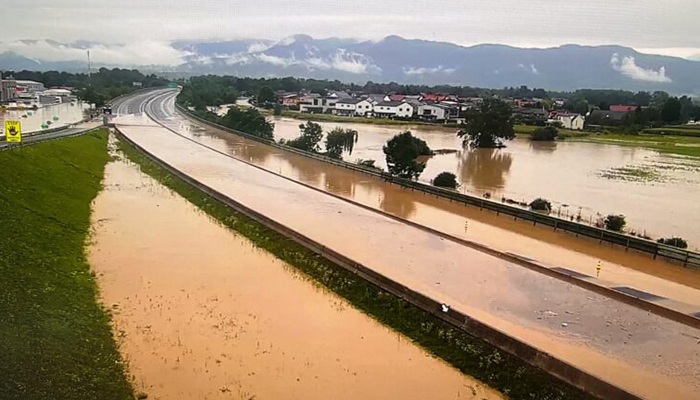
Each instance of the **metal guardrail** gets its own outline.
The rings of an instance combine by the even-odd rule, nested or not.
[[[442,303],[385,276],[367,267],[260,213],[238,202],[181,171],[157,157],[117,129],[119,137],[129,143],[158,165],[184,181],[226,205],[274,231],[290,239],[375,286],[400,298],[445,322],[535,367],[540,369],[573,386],[602,399],[619,400],[641,400],[640,397],[608,382],[550,354],[452,308],[445,312]]]
[[[282,150],[328,163],[354,171],[374,176],[388,182],[457,202],[500,213],[524,220],[569,232],[576,235],[580,235],[650,254],[655,258],[659,257],[691,267],[700,268],[700,253],[677,248],[649,240],[588,225],[504,204],[491,200],[456,192],[414,181],[397,177],[383,171],[375,170],[340,160],[286,146],[276,142],[214,123],[193,114],[180,105],[176,103],[177,110],[189,118],[218,129],[232,133]]]

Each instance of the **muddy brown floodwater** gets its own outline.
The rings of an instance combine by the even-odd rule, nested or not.
[[[90,107],[82,102],[76,102],[74,103],[65,103],[45,106],[36,110],[16,110],[0,112],[0,126],[4,126],[4,120],[17,120],[21,121],[23,132],[33,132],[42,130],[41,125],[47,121],[51,121],[49,128],[55,128],[75,123],[84,118],[84,112]],[[54,121],[54,117],[59,118]]]
[[[419,180],[429,183],[439,172],[448,171],[457,175],[461,191],[479,195],[489,192],[494,200],[503,197],[529,202],[538,197],[549,199],[553,204],[554,211],[563,215],[576,215],[580,212],[584,219],[596,221],[597,214],[623,214],[627,216],[628,229],[657,236],[680,236],[687,239],[693,248],[700,246],[700,230],[696,228],[700,220],[700,212],[696,199],[700,198],[700,159],[659,153],[649,149],[567,141],[548,143],[534,142],[520,138],[509,142],[505,149],[464,150],[454,129],[438,128],[413,125],[399,126],[386,126],[358,123],[318,122],[326,132],[337,126],[355,129],[360,133],[352,155],[344,154],[345,160],[374,159],[377,165],[387,169],[382,147],[393,135],[407,129],[426,141],[432,149],[453,149],[454,153],[437,155],[430,158]],[[298,125],[304,121],[282,117],[273,117],[275,138],[293,139],[299,135]]]
[[[135,165],[119,159],[107,165],[104,189],[93,205],[93,234],[89,252],[90,262],[97,274],[103,303],[113,311],[114,329],[137,389],[147,393],[150,399],[269,399],[284,398],[323,399],[502,399],[500,394],[433,357],[404,338],[353,308],[343,299],[317,286],[295,270],[214,221],[183,199],[138,170]]]

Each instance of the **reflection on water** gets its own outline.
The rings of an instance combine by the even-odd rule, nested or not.
[[[45,106],[36,110],[16,110],[0,112],[0,126],[4,126],[4,120],[17,120],[21,121],[23,132],[33,132],[42,130],[41,125],[50,120],[49,128],[55,128],[67,125],[81,121],[84,117],[84,113],[90,106],[81,102],[76,102],[73,104],[67,103]]]
[[[512,162],[512,156],[509,152],[498,149],[470,149],[462,152],[462,156],[459,160],[458,169],[458,178],[461,184],[469,185],[475,189],[489,192],[495,188],[503,189],[506,184],[506,179],[510,170]]]
[[[557,148],[557,141],[550,142],[542,141],[529,141],[529,149],[537,153],[553,153]]]
[[[481,196],[488,191],[494,200],[503,197],[528,202],[539,196],[550,200],[556,210],[566,203],[565,209],[580,211],[584,220],[594,220],[597,215],[623,214],[627,217],[628,229],[654,236],[680,236],[688,239],[693,248],[700,246],[700,230],[696,228],[700,220],[700,210],[695,199],[700,198],[700,159],[661,154],[649,149],[568,141],[549,143],[518,138],[508,143],[505,149],[463,150],[461,141],[453,129],[419,126],[385,126],[357,123],[337,123],[319,122],[326,132],[339,125],[357,130],[359,137],[352,155],[344,154],[345,160],[373,159],[379,167],[387,168],[381,146],[394,135],[408,129],[427,142],[432,149],[455,149],[455,153],[434,155],[428,159],[426,168],[418,179],[426,184],[443,171],[456,173],[460,184],[459,191]],[[275,137],[289,139],[297,137],[299,120],[275,117]]]

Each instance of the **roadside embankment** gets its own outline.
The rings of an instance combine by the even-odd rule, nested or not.
[[[0,360],[0,391],[2,399],[98,399],[128,399],[133,395],[111,332],[108,313],[97,303],[97,288],[85,257],[84,247],[90,233],[91,203],[100,189],[105,166],[109,159],[107,148],[107,129],[84,135],[0,152],[0,235],[5,239],[0,251]]]

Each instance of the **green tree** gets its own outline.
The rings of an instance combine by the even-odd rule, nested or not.
[[[320,125],[310,121],[305,124],[299,124],[300,136],[292,140],[286,142],[287,145],[298,149],[313,152],[319,152],[320,149],[319,144],[323,136],[323,132]]]
[[[281,116],[282,114],[282,108],[279,104],[275,104],[273,112],[274,117],[275,116]]]
[[[548,200],[541,198],[537,198],[530,203],[529,206],[532,210],[549,212],[550,210],[551,212],[551,204]]]
[[[415,161],[420,156],[433,154],[426,142],[413,136],[409,130],[392,137],[383,148],[389,172],[394,175],[408,179],[415,179],[421,174],[425,167],[425,163]]]
[[[458,185],[456,178],[456,175],[450,172],[442,172],[436,176],[433,181],[433,185],[440,187],[456,188]]]
[[[621,232],[626,224],[625,216],[621,215],[609,215],[603,220],[605,228],[612,231]]]
[[[677,98],[673,97],[667,100],[663,105],[661,109],[661,118],[665,123],[670,124],[680,121],[682,104]]]
[[[100,108],[104,106],[106,101],[105,96],[100,93],[92,86],[88,86],[78,92],[78,97],[82,100],[90,104],[94,104],[96,108]]]
[[[274,91],[268,86],[264,86],[260,88],[258,93],[257,100],[258,104],[261,105],[276,103],[276,97]]]
[[[531,140],[536,141],[552,141],[556,139],[558,135],[558,129],[553,126],[542,127],[536,128],[533,132],[531,136]]]
[[[682,238],[678,237],[673,237],[669,238],[661,238],[657,240],[657,243],[659,243],[684,249],[688,247],[687,241]]]
[[[274,125],[266,120],[264,116],[257,111],[256,109],[252,108],[243,109],[239,107],[232,106],[221,120],[221,124],[227,127],[234,129],[266,139],[273,140],[274,136]]]
[[[358,131],[351,129],[345,129],[338,127],[336,127],[327,134],[325,142],[327,155],[332,158],[338,159],[342,159],[342,154],[345,150],[351,155],[354,147],[354,145],[358,139]]]
[[[463,143],[472,147],[486,148],[501,147],[504,140],[512,140],[515,136],[513,124],[512,108],[507,104],[499,99],[485,99],[478,109],[470,110],[466,112],[466,122],[456,134],[463,139]]]

